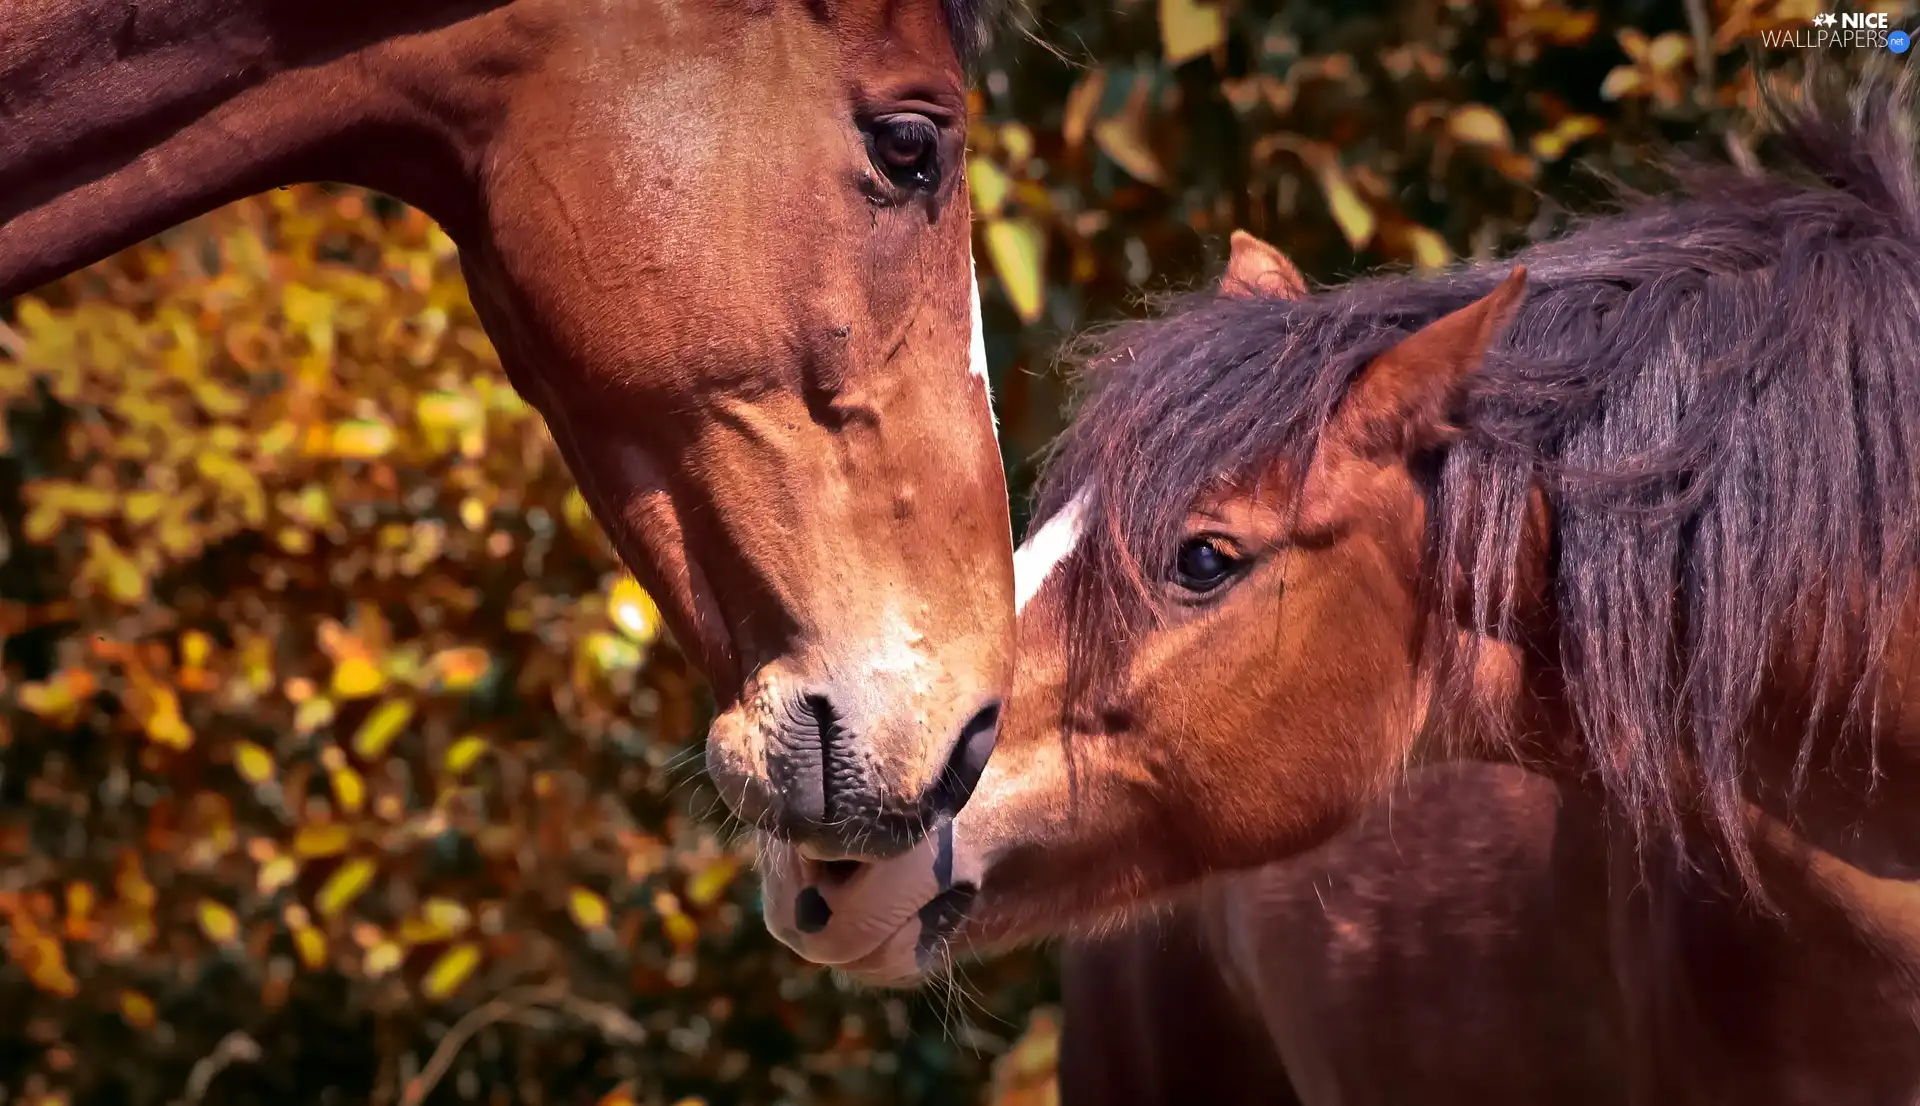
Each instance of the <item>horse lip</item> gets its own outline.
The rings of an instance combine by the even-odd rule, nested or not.
[[[844,851],[830,848],[824,848],[812,843],[796,843],[794,847],[800,858],[813,863],[828,863],[832,862],[857,861],[862,859]]]

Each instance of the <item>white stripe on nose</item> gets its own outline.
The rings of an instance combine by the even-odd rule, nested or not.
[[[971,339],[970,354],[972,374],[978,378],[987,390],[990,407],[991,397],[988,362],[985,348],[983,318],[976,263],[970,255],[971,301]]]

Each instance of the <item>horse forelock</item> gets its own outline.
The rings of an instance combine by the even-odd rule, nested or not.
[[[1528,299],[1471,384],[1460,414],[1465,444],[1449,453],[1433,501],[1437,557],[1466,558],[1475,612],[1509,611],[1512,557],[1531,488],[1546,490],[1557,545],[1552,600],[1571,708],[1609,794],[1637,829],[1681,839],[1681,810],[1702,808],[1751,878],[1740,790],[1746,732],[1792,631],[1823,635],[1806,672],[1814,700],[1799,759],[1803,773],[1820,718],[1874,718],[1871,685],[1920,561],[1920,379],[1920,166],[1912,136],[1912,78],[1852,98],[1851,110],[1801,106],[1780,120],[1788,164],[1760,173],[1677,165],[1674,194],[1632,197],[1625,207],[1503,261],[1467,265],[1436,276],[1378,275],[1300,301],[1204,294],[1173,301],[1161,315],[1088,336],[1077,350],[1085,390],[1076,417],[1053,449],[1039,492],[1043,513],[1085,496],[1100,506],[1069,569],[1077,595],[1069,655],[1099,666],[1152,605],[1145,582],[1172,553],[1195,498],[1222,479],[1258,476],[1280,464],[1304,472],[1330,414],[1365,364],[1413,331],[1487,294],[1519,260],[1530,272]]]
[[[1006,18],[1014,0],[941,0],[954,48],[964,65],[970,68],[975,65],[991,42],[996,24]]]

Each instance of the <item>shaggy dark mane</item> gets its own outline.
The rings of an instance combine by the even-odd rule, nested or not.
[[[979,61],[992,40],[993,32],[997,24],[1009,17],[1013,0],[941,0],[953,45],[964,66],[971,70]]]
[[[1530,272],[1526,303],[1457,412],[1467,437],[1439,463],[1429,575],[1444,552],[1471,565],[1472,608],[1489,631],[1507,616],[1512,565],[1529,488],[1546,489],[1555,527],[1556,658],[1596,773],[1635,829],[1665,833],[1678,846],[1690,811],[1714,826],[1740,876],[1755,874],[1740,809],[1743,741],[1771,666],[1792,662],[1811,670],[1812,718],[1873,724],[1871,681],[1920,562],[1920,164],[1909,80],[1862,82],[1842,106],[1810,93],[1776,115],[1784,167],[1749,176],[1730,168],[1676,165],[1671,196],[1627,196],[1622,209],[1500,262],[1462,266],[1438,276],[1374,276],[1294,302],[1200,294],[1154,319],[1120,325],[1082,346],[1086,389],[1076,419],[1055,447],[1040,487],[1036,526],[1084,488],[1093,525],[1069,565],[1076,683],[1097,677],[1104,645],[1152,618],[1146,583],[1167,565],[1195,496],[1218,480],[1308,463],[1327,418],[1361,368],[1410,332],[1487,294],[1520,260]],[[1459,660],[1424,652],[1440,697],[1462,695]],[[1816,722],[1808,722],[1795,784],[1808,772]]]

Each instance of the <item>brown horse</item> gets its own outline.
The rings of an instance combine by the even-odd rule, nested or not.
[[[383,190],[432,214],[457,242],[475,302],[515,386],[541,411],[595,515],[715,689],[722,709],[708,745],[709,767],[734,810],[825,855],[884,856],[910,846],[931,818],[961,806],[992,743],[1011,668],[1011,528],[985,373],[965,180],[966,68],[985,27],[978,0],[341,0],[0,0],[0,300],[221,204],[283,183],[335,179]]]
[[[1382,276],[1312,295],[1276,260],[1268,295],[1210,294],[1096,342],[1090,393],[1050,463],[1036,533],[1020,553],[1021,661],[1010,724],[973,805],[912,853],[881,865],[821,867],[778,845],[768,850],[768,918],[783,941],[876,983],[919,979],[953,948],[981,950],[1124,916],[1215,873],[1303,855],[1356,826],[1419,765],[1485,758],[1525,766],[1558,791],[1472,774],[1414,795],[1414,863],[1382,869],[1404,803],[1263,892],[1260,875],[1241,877],[1239,901],[1192,918],[1234,953],[1215,995],[1265,1019],[1305,1101],[1913,1102],[1920,1085],[1920,810],[1920,721],[1904,678],[1920,641],[1912,585],[1920,568],[1920,396],[1920,160],[1909,91],[1865,84],[1848,114],[1793,108],[1779,134],[1796,164],[1762,175],[1687,167],[1673,197],[1644,198],[1504,264],[1472,264],[1436,277]],[[1327,904],[1317,945],[1305,913],[1269,926],[1272,903],[1304,903],[1316,866],[1359,889]],[[1467,987],[1425,1016],[1403,983]],[[1361,1014],[1403,1031],[1367,1049],[1351,1037]],[[1509,1079],[1465,1081],[1525,1048]],[[1426,967],[1404,971],[1396,951],[1423,940]],[[1512,1005],[1516,977],[1541,987],[1529,1004]],[[1406,1039],[1433,1033],[1439,1058]],[[1483,1051],[1447,1059],[1447,1041]]]
[[[1622,1106],[1631,1101],[1624,996],[1613,970],[1602,821],[1576,797],[1562,798],[1551,781],[1505,764],[1424,768],[1348,832],[1298,858],[1209,880],[1194,897],[1117,932],[1070,944],[1061,958],[1065,1009],[1058,1082],[1065,1106],[1178,1106],[1183,1103],[1528,1104]],[[1741,1074],[1740,1090],[1762,1101],[1781,1101],[1777,1074],[1756,1063]],[[1693,917],[1718,939],[1738,930],[1700,903]],[[1710,940],[1688,954],[1711,961],[1738,947]],[[1816,1037],[1796,1043],[1803,1049],[1830,1049]]]

